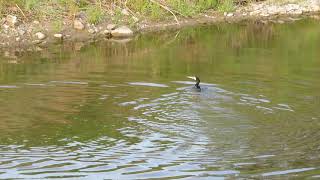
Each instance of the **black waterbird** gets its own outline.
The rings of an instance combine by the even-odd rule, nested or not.
[[[201,88],[199,84],[200,84],[200,79],[196,76],[187,76],[187,77],[196,81],[196,84],[193,86],[199,91],[201,91]]]

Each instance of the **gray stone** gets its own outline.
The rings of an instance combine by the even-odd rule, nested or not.
[[[37,32],[36,34],[35,32],[36,37],[40,40],[42,40],[46,38],[46,35],[45,34],[41,32]]]
[[[82,30],[86,27],[84,25],[80,20],[76,19],[75,21],[74,19],[73,27],[78,30]]]
[[[12,15],[7,15],[6,19],[6,23],[10,26],[13,27],[17,25],[18,21],[17,17]]]
[[[112,36],[115,37],[129,37],[133,35],[133,31],[129,28],[126,26],[122,26],[117,28],[116,29],[111,31]]]

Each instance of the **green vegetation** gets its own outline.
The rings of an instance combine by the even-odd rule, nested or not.
[[[233,0],[225,0],[225,2],[224,0],[218,8],[219,11],[224,12],[228,12],[233,11],[235,7],[233,3]]]
[[[28,20],[36,18],[41,19],[50,19],[65,18],[72,19],[81,12],[84,14],[88,22],[95,24],[100,22],[104,19],[110,17],[115,21],[119,21],[119,19],[131,19],[129,18],[124,18],[120,10],[125,9],[132,15],[140,19],[142,18],[154,20],[159,20],[165,17],[171,16],[173,13],[177,16],[189,17],[194,16],[209,9],[219,10],[220,11],[230,11],[234,9],[234,0],[167,0],[163,1],[155,0],[116,0],[112,1],[106,0],[35,0],[0,0],[0,16],[4,16],[8,14],[14,14],[23,17]]]

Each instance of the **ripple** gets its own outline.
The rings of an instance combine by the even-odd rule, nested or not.
[[[281,171],[276,171],[267,173],[263,173],[262,176],[270,176],[279,175],[283,175],[293,173],[297,173],[307,171],[313,170],[317,169],[312,167],[310,168],[305,168],[293,169]]]
[[[153,83],[143,82],[130,82],[127,84],[131,85],[140,86],[146,86],[155,87],[159,87],[163,88],[170,87],[164,84]]]
[[[50,83],[64,84],[68,84],[81,85],[88,85],[88,82],[74,81],[50,81]]]
[[[0,89],[12,89],[19,88],[19,86],[11,85],[0,85]]]

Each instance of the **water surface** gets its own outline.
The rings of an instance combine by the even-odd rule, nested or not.
[[[320,24],[313,20],[302,20],[294,23],[266,25],[254,22],[233,25],[221,24],[205,27],[188,28],[177,32],[169,32],[139,36],[128,43],[98,42],[90,44],[56,45],[40,52],[28,53],[6,53],[0,60],[0,179],[40,179],[44,178],[85,179],[198,179],[249,178],[320,178],[320,172],[320,78]],[[193,91],[193,82],[185,76],[198,75],[202,81],[202,92]]]

